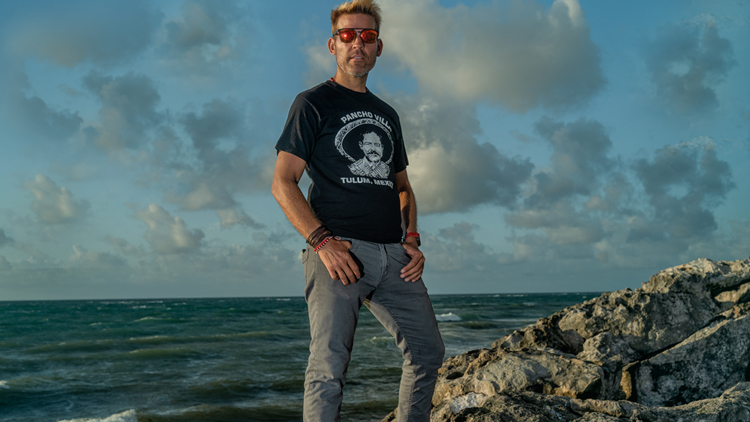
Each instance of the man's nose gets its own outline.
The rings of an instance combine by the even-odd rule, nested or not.
[[[361,37],[362,36],[358,33],[355,38],[353,42],[352,41],[353,47],[358,47],[356,48],[363,49],[364,47],[364,42]]]

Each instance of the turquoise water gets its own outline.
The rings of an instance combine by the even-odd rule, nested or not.
[[[302,297],[282,298],[189,299],[82,301],[0,302],[0,422],[74,421],[78,422],[301,421],[303,383],[309,339],[306,305]],[[489,347],[493,341],[565,307],[594,297],[595,294],[561,294],[433,296],[433,304],[447,349],[446,357],[483,347]],[[401,357],[389,334],[364,307],[358,325],[341,418],[345,421],[378,421],[396,406]]]

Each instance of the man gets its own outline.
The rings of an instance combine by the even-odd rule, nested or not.
[[[365,176],[369,176],[382,179],[386,179],[390,172],[390,168],[386,164],[382,162],[383,146],[378,135],[372,131],[363,135],[363,140],[358,143],[364,154],[364,157],[349,166],[350,171],[356,175]]]
[[[444,347],[422,277],[425,260],[420,249],[415,198],[406,173],[407,159],[397,112],[366,89],[367,76],[384,46],[379,38],[380,8],[370,0],[355,0],[341,5],[331,12],[332,36],[328,41],[329,52],[336,57],[337,70],[333,78],[297,96],[291,108],[286,125],[276,147],[278,152],[272,191],[286,215],[310,246],[302,254],[311,334],[310,355],[305,378],[304,418],[306,422],[339,421],[342,393],[360,307],[364,303],[394,337],[404,357],[397,413],[398,421],[428,421],[437,370],[442,364]],[[377,162],[388,166],[388,171],[364,176],[355,174],[350,167],[361,141],[363,150],[378,153]],[[306,169],[312,182],[306,201],[297,183]],[[378,137],[379,146],[364,144]]]

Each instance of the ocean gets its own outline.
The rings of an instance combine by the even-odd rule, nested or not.
[[[306,305],[302,297],[274,298],[47,301],[0,302],[0,422],[166,422],[301,421],[303,386],[309,340]],[[493,341],[570,305],[598,296],[594,293],[479,295],[433,295],[432,301],[449,357],[474,349],[490,347]],[[345,388],[342,421],[378,421],[396,407],[402,358],[390,335],[364,307],[361,313]]]

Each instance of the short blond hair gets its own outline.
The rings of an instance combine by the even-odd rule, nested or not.
[[[375,22],[375,29],[379,31],[381,22],[381,8],[372,0],[352,0],[342,4],[332,10],[331,15],[332,33],[335,33],[338,21],[341,16],[347,14],[365,14],[371,16]]]

